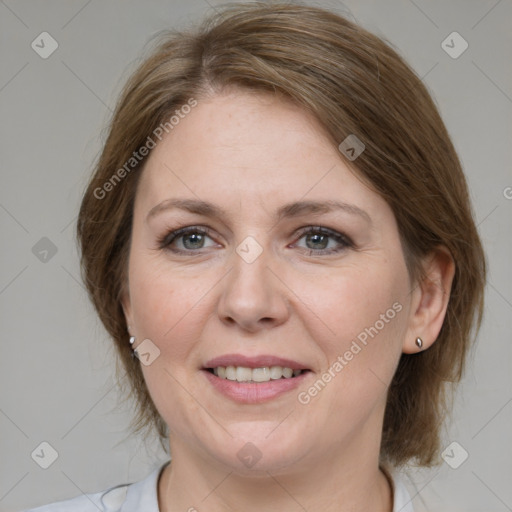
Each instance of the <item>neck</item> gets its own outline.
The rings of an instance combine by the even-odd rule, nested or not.
[[[175,512],[207,510],[214,512],[238,511],[257,512],[263,510],[284,512],[302,510],[310,512],[343,512],[348,511],[391,512],[393,507],[392,491],[387,478],[378,466],[378,459],[364,462],[366,453],[341,454],[337,453],[321,460],[300,461],[295,468],[286,468],[286,472],[263,470],[249,475],[237,473],[226,466],[179,446],[172,446],[173,461],[165,469],[158,484],[159,512]]]

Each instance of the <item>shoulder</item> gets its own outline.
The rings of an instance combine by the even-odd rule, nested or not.
[[[25,512],[134,512],[141,510],[148,512],[159,512],[158,505],[157,483],[160,474],[167,463],[156,469],[144,479],[135,483],[119,485],[98,493],[86,494],[67,500],[52,503],[28,510],[23,511]]]
[[[129,484],[101,492],[92,494],[85,494],[72,499],[56,502],[25,511],[26,512],[97,512],[98,510],[104,512],[113,512],[119,509],[125,499]]]

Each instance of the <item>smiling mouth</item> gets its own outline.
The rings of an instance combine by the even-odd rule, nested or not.
[[[219,378],[232,381],[250,383],[263,383],[283,379],[292,379],[311,370],[305,369],[293,369],[288,367],[276,366],[270,366],[255,368],[240,366],[218,366],[213,368],[206,368],[204,369]]]

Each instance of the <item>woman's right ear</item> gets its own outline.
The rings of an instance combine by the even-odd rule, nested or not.
[[[126,291],[122,296],[121,303],[124,314],[129,334],[132,335],[131,328],[133,324],[132,318],[131,305],[129,295]]]

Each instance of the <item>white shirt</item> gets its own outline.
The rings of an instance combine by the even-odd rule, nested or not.
[[[144,479],[136,483],[119,485],[102,492],[91,494],[85,494],[75,498],[53,503],[25,511],[26,512],[139,512],[159,512],[157,490],[158,480],[161,472],[168,463],[156,469]],[[393,512],[414,512],[410,496],[398,474],[392,474],[394,493],[394,503]]]

